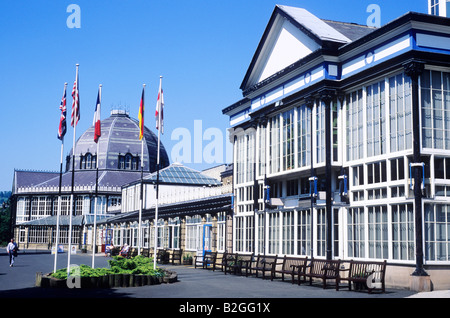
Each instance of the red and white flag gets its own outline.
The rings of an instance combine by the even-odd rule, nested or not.
[[[96,142],[96,144],[101,136],[101,87],[100,85],[98,93],[96,106],[94,115],[93,124],[95,128],[94,129],[94,142]]]
[[[163,135],[164,131],[163,114],[164,106],[163,89],[162,91],[161,82],[160,84],[157,101],[155,114],[156,120],[156,129],[160,130],[160,131]]]
[[[72,103],[71,124],[72,128],[76,126],[80,118],[80,110],[79,89],[78,66],[77,68],[76,77],[73,88],[72,93],[73,102]]]

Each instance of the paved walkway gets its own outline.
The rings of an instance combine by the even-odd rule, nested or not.
[[[140,287],[101,289],[64,289],[38,288],[34,286],[36,272],[48,273],[53,270],[55,256],[48,253],[33,253],[31,254],[19,254],[13,267],[9,267],[8,256],[4,254],[0,254],[0,298],[126,298],[203,299],[207,298],[212,299],[274,299],[347,298],[351,299],[360,298],[370,299],[383,298],[432,297],[450,297],[450,291],[441,291],[430,293],[415,293],[407,290],[397,289],[389,289],[383,294],[378,293],[369,295],[368,293],[343,290],[338,292],[331,288],[324,290],[318,285],[293,285],[289,282],[282,282],[280,278],[272,281],[259,278],[234,275],[225,275],[220,271],[196,269],[190,266],[161,266],[177,272],[179,281],[173,284],[164,284]],[[71,256],[71,263],[91,265],[92,259],[92,254],[78,254]],[[108,258],[100,254],[96,254],[95,259],[95,267],[108,267]],[[67,253],[58,254],[58,268],[67,268]]]

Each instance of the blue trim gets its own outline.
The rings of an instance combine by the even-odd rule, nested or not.
[[[343,176],[344,184],[344,191],[343,195],[345,195],[345,197],[348,193],[348,179],[347,175],[345,175]]]
[[[249,118],[244,119],[239,121],[239,122],[232,124],[231,125],[231,121],[235,119],[240,116],[244,115],[244,116],[251,113],[251,106],[231,116],[229,121],[230,123],[230,127],[234,127],[245,122],[249,120]]]
[[[422,190],[425,189],[425,163],[422,162],[421,164],[422,166],[422,181],[421,188]],[[413,178],[412,173],[412,163],[409,164],[409,169],[410,185],[410,189],[413,190],[413,186],[412,181]]]
[[[341,65],[342,73],[344,70],[345,63],[354,62],[349,65],[353,65],[364,60],[364,66],[361,67],[344,75],[341,75],[340,79],[344,79],[366,70],[370,68],[402,54],[406,52],[414,49],[413,45],[414,41],[413,38],[414,38],[412,30],[403,33],[392,38],[388,41],[386,41],[365,51],[358,55],[348,59],[342,62]],[[369,63],[367,59],[375,55],[377,50],[385,46],[389,46],[389,44],[396,45],[392,43],[406,36],[409,37],[409,43],[408,47],[401,49],[401,50],[388,55],[376,61],[375,62],[374,58]]]
[[[325,62],[324,65],[325,75],[324,77],[325,79],[338,80],[341,78],[342,72],[341,64],[332,62]],[[329,67],[333,65],[334,66],[336,66],[337,70],[337,75],[330,75],[329,72]]]
[[[327,78],[327,63],[325,62],[311,68],[297,76],[291,79],[280,85],[279,85],[256,97],[251,99],[251,106],[255,102],[263,101],[260,105],[254,108],[250,107],[250,113],[254,112],[258,110],[276,102],[288,96],[304,89],[312,85],[317,82]],[[293,90],[288,93],[289,94],[284,93],[286,87],[292,85],[293,82],[301,80],[303,77],[306,83],[300,87]],[[274,99],[269,102],[264,101],[267,96],[277,92],[281,90],[281,96]],[[320,73],[322,70],[325,74],[315,80],[311,80],[311,77],[315,74]],[[334,80],[338,78],[333,77]]]
[[[422,163],[422,190],[425,189],[425,165],[426,164]]]
[[[205,232],[206,227],[210,227],[211,229],[210,235],[211,233],[212,235],[212,225],[210,224],[204,224],[203,227],[203,239],[202,241],[203,245],[202,243],[203,251],[203,257],[205,254],[205,252],[211,252],[211,249],[205,250],[205,234],[206,230]],[[211,243],[211,236],[210,238],[210,245]]]
[[[246,114],[250,114],[267,106],[281,100],[287,96],[294,94],[324,79],[335,80],[339,80],[353,76],[357,74],[406,52],[414,49],[415,41],[413,30],[409,30],[391,39],[369,49],[340,63],[330,62],[329,61],[321,63],[311,68],[297,76],[261,94],[256,97],[251,99],[250,106],[244,110],[230,117],[230,122],[238,117]],[[386,46],[387,50],[390,44],[395,45],[393,42],[405,37],[409,38],[410,43],[407,47],[375,61],[375,55],[377,50]],[[364,66],[360,67],[355,70],[343,75],[344,65],[351,62],[350,66],[359,62],[364,62]],[[284,92],[287,86],[292,85],[293,82],[300,80],[305,77],[305,83],[300,87],[293,90],[288,93]],[[324,75],[314,80],[307,82],[308,74],[311,76],[322,71]],[[329,65],[335,65],[337,68],[337,75],[329,75]],[[280,95],[269,102],[265,102],[266,97],[280,92]],[[246,118],[230,126],[234,127],[247,121],[250,118]],[[261,104],[253,108],[253,105],[260,102]]]
[[[318,195],[318,187],[317,189],[318,182],[318,178],[314,176],[314,177],[311,177],[310,180],[310,196],[317,197]],[[312,181],[311,178],[313,179]]]
[[[265,190],[265,201],[266,203],[270,202],[270,186],[267,186]]]
[[[423,30],[413,30],[413,49],[415,50],[428,52],[449,54],[450,50],[450,48],[446,49],[436,48],[428,46],[419,46],[417,43],[417,35],[420,34],[435,36],[450,39],[450,35],[443,33],[435,32]]]

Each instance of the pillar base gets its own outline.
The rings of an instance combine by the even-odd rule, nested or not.
[[[430,292],[431,290],[431,281],[430,276],[419,276],[411,275],[410,278],[410,289],[411,291],[422,292]]]

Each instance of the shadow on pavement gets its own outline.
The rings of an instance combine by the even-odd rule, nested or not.
[[[32,287],[30,288],[26,288],[16,289],[12,290],[0,291],[0,298],[122,298],[133,297],[133,294],[125,292],[125,289],[76,289],[48,288]]]

